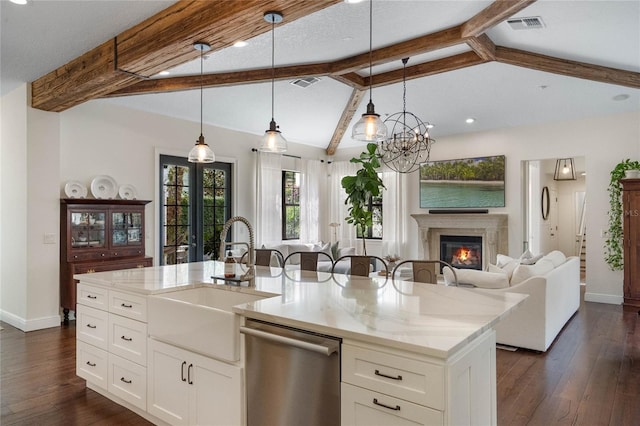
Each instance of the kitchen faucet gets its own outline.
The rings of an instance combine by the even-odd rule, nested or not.
[[[248,249],[247,271],[240,277],[241,281],[248,281],[250,286],[252,285],[255,274],[253,262],[254,260],[254,236],[252,226],[246,218],[239,216],[235,216],[226,221],[220,234],[220,248],[219,257],[222,261],[225,257],[225,249],[227,245],[246,245]],[[242,222],[247,226],[249,234],[249,245],[245,242],[225,242],[227,233],[230,228],[235,222]]]

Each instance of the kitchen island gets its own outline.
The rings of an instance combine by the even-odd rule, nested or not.
[[[465,289],[389,280],[385,277],[355,278],[318,272],[309,273],[275,268],[257,268],[254,286],[215,283],[211,276],[222,276],[224,264],[217,262],[196,263],[79,275],[78,304],[93,302],[97,296],[90,292],[103,291],[109,300],[105,324],[122,322],[119,311],[140,305],[144,311],[131,325],[145,325],[139,334],[146,339],[137,362],[113,353],[107,343],[98,354],[139,371],[140,392],[134,399],[126,398],[134,393],[122,387],[131,379],[120,373],[107,374],[103,383],[87,371],[85,352],[96,349],[83,336],[83,312],[78,315],[78,375],[87,379],[90,386],[157,423],[202,423],[204,414],[180,415],[159,405],[152,395],[156,395],[158,383],[153,365],[158,359],[154,347],[172,342],[160,341],[147,331],[146,305],[180,290],[204,287],[255,295],[258,299],[229,308],[239,316],[335,337],[342,340],[341,369],[341,424],[368,424],[373,420],[395,424],[414,422],[421,424],[496,424],[495,336],[492,327],[527,297],[519,294],[481,294]],[[232,392],[219,391],[222,399],[219,409],[239,411],[209,419],[208,424],[245,423],[244,357],[241,350],[238,359],[211,359],[233,382],[220,384]],[[176,357],[179,374],[178,383],[191,381],[191,361]],[[190,350],[197,357],[208,358],[190,348],[178,348]],[[117,330],[115,341],[126,335]],[[118,372],[117,363],[107,371]],[[172,393],[177,399],[180,392],[173,388]],[[186,401],[186,406],[193,406],[193,401]],[[217,416],[213,411],[206,415]]]

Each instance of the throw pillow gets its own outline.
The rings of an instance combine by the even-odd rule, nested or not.
[[[534,264],[544,256],[541,254],[538,255],[529,257],[522,259],[521,258],[520,264],[525,265],[532,265]]]
[[[542,258],[548,260],[549,260],[553,263],[554,267],[557,267],[562,264],[566,261],[566,256],[562,252],[558,250],[554,250],[549,253]]]
[[[313,249],[313,245],[311,244],[289,244],[289,254],[291,254],[297,252],[303,252],[312,251]],[[287,263],[294,265],[298,265],[300,262],[300,255],[296,255],[291,257]]]
[[[343,256],[352,255],[356,255],[356,252],[355,247],[345,247],[343,248],[339,248],[338,253],[338,258]]]
[[[339,250],[339,241],[336,241],[335,243],[331,245],[331,251],[332,259],[334,259],[334,260],[338,258]]]
[[[454,268],[456,276],[457,276],[458,284],[468,285],[472,285],[476,287],[490,289],[497,289],[509,287],[509,282],[505,273],[501,272],[490,272],[471,269],[462,269]],[[455,281],[453,272],[451,268],[445,267],[443,273],[446,285],[452,285]]]
[[[315,251],[322,252],[328,255],[331,260],[333,260],[334,259],[332,255],[331,248],[331,244],[329,243],[321,243],[314,245],[312,252],[313,251]],[[325,257],[326,256],[319,255],[318,260],[321,261],[326,261],[330,260]]]
[[[498,273],[502,273],[506,274],[507,272],[503,269],[497,266],[498,265],[489,264],[486,270],[488,272]]]
[[[509,256],[501,254],[497,254],[497,259],[496,266],[502,268],[509,263],[517,259],[515,259]]]
[[[516,267],[513,273],[511,280],[511,286],[516,285],[532,277],[537,276],[541,276],[546,274],[554,269],[553,263],[549,260],[541,260],[536,263],[532,265],[527,265],[521,264]]]

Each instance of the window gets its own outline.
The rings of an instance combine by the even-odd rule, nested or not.
[[[382,215],[383,207],[383,198],[381,193],[378,197],[371,197],[368,202],[367,209],[368,211],[372,212],[372,219],[373,225],[365,230],[365,238],[370,239],[382,239],[383,229],[382,223],[383,219]],[[358,228],[357,234],[358,238],[362,238],[362,232]]]
[[[185,158],[162,155],[160,159],[161,198],[160,213],[160,226],[161,264],[164,265],[214,259],[218,259],[220,233],[225,223],[231,216],[231,165],[225,163],[199,164],[189,163]]]
[[[282,240],[296,239],[300,239],[300,172],[290,171],[282,171],[282,192],[283,208],[282,225]]]

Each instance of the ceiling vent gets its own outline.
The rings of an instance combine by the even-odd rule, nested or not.
[[[294,80],[290,82],[292,85],[297,86],[301,88],[306,88],[320,81],[320,78],[316,77],[306,77],[308,78],[303,78]]]
[[[516,18],[507,20],[507,22],[511,27],[511,28],[515,30],[538,29],[546,27],[544,23],[541,18],[542,17],[537,16],[535,17]]]

